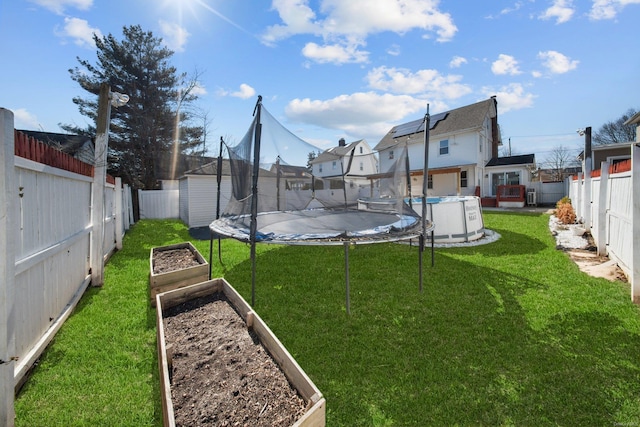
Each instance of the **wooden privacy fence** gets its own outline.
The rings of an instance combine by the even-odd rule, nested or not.
[[[600,169],[592,171],[587,177],[582,174],[569,178],[569,196],[577,217],[591,234],[597,247],[599,255],[608,256],[618,264],[628,277],[631,284],[631,299],[640,302],[640,240],[634,237],[640,235],[640,185],[640,148],[635,144],[631,146],[633,159],[613,165],[603,161]]]
[[[122,236],[133,221],[131,192],[128,186],[123,187],[119,178],[109,177],[104,187],[102,214],[97,216],[103,218],[102,233],[94,233],[92,189],[94,185],[93,167],[55,149],[15,131],[13,127],[13,113],[0,108],[0,219],[0,297],[0,425],[13,425],[14,412],[13,408],[14,392],[26,378],[26,374],[70,314],[91,281],[92,252],[103,255],[96,257],[103,263],[122,243]]]

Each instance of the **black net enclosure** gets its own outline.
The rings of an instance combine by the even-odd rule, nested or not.
[[[320,153],[318,148],[304,141],[285,128],[265,109],[259,97],[248,131],[240,142],[227,148],[231,167],[232,193],[229,202],[219,218],[210,224],[211,231],[215,234],[247,242],[291,244],[312,244],[371,243],[409,239],[421,235],[424,227],[419,216],[409,205],[410,182],[406,147],[397,154],[397,159],[388,170],[378,171],[375,153],[359,150],[346,144]],[[363,165],[375,165],[365,175]],[[312,158],[319,167],[311,169]]]

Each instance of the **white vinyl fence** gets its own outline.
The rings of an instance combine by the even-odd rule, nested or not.
[[[598,254],[608,256],[617,263],[631,281],[631,299],[640,300],[640,242],[638,238],[640,231],[640,163],[640,147],[632,145],[632,171],[609,174],[609,162],[601,162],[601,177],[584,177],[580,174],[577,180],[569,180],[569,196],[577,217],[584,225],[591,234],[598,249]]]
[[[179,218],[179,199],[180,191],[176,189],[177,190],[139,190],[138,193],[140,219],[150,219]]]
[[[93,178],[14,155],[14,133],[13,114],[8,110],[0,108],[0,268],[0,425],[14,426],[14,390],[20,386],[26,374],[73,310],[91,280],[91,254],[92,248],[102,248],[101,263],[117,248],[121,248],[123,235],[133,220],[130,188],[122,187],[120,178],[115,178],[115,184],[106,184],[104,192],[103,232],[96,236],[92,222],[92,194]]]

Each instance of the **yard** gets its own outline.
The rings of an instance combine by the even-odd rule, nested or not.
[[[580,271],[564,252],[558,251],[548,228],[549,215],[484,212],[485,226],[503,236],[496,242],[478,247],[436,249],[435,268],[428,263],[430,253],[425,251],[424,291],[418,292],[418,248],[399,244],[356,245],[350,252],[351,316],[345,311],[343,247],[297,247],[258,245],[256,299],[255,308],[327,398],[327,426],[522,425],[640,425],[640,311],[629,299],[628,284],[590,277]],[[104,287],[89,289],[48,350],[16,400],[16,426],[160,426],[162,422],[155,340],[155,313],[148,301],[149,249],[191,239],[182,222],[144,220],[135,225],[124,239],[124,249],[114,255],[106,266]],[[234,240],[222,240],[222,267],[214,252],[213,277],[224,276],[247,300],[251,301],[249,247]],[[208,259],[209,241],[191,241]]]

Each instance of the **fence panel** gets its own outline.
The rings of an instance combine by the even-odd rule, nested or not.
[[[179,218],[179,190],[140,190],[138,192],[140,211],[140,219],[154,219]]]
[[[12,317],[7,335],[12,340],[17,361],[12,365],[14,382],[16,387],[24,381],[26,373],[37,359],[74,308],[90,281],[90,262],[91,238],[100,239],[105,258],[116,249],[116,242],[129,227],[131,215],[131,191],[117,191],[113,178],[108,177],[104,196],[104,236],[93,236],[92,207],[93,166],[82,163],[21,134],[12,130],[14,143],[10,169],[3,164],[2,174],[8,174],[16,192],[6,201],[10,218],[2,232],[11,237],[12,251],[0,262],[12,264],[13,280],[10,285]],[[0,137],[0,142],[9,145],[12,139],[3,133]],[[0,282],[0,292],[8,285]],[[128,219],[120,221],[119,215]],[[116,201],[117,196],[123,200]]]

